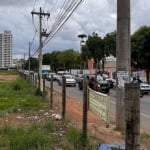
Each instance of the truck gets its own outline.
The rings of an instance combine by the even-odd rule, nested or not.
[[[47,77],[51,71],[51,66],[49,65],[42,65],[42,78],[47,78]]]

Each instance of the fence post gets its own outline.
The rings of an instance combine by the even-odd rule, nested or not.
[[[87,137],[87,111],[88,107],[87,98],[88,100],[87,95],[87,81],[86,76],[83,80],[83,124],[82,131],[83,129],[82,133],[84,140],[83,141],[84,143],[82,144],[86,145]]]
[[[125,86],[125,109],[126,127],[126,131],[125,144],[126,150],[139,150],[140,148],[140,85],[137,83],[126,83]]]
[[[37,75],[35,75],[35,79],[34,82],[36,88],[37,86]]]
[[[65,119],[66,107],[66,77],[62,76],[62,119],[64,120]]]
[[[53,109],[53,75],[51,75],[50,88],[50,109]]]
[[[43,79],[43,94],[45,94],[45,76]]]

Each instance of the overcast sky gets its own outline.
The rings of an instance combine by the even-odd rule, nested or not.
[[[39,33],[37,32],[38,28],[39,19],[37,15],[32,16],[31,13],[33,10],[38,12],[41,6],[44,12],[48,12],[51,14],[48,20],[45,18],[42,23],[43,23],[43,27],[49,31],[55,20],[61,7],[65,0],[0,0],[0,33],[2,33],[6,30],[11,30],[13,37],[13,58],[23,58],[25,53],[27,58],[28,54],[29,40],[32,44],[31,49],[31,56],[35,52],[38,47],[39,39]],[[116,13],[117,10],[116,6],[117,0],[83,0],[83,1],[66,23],[64,25],[43,49],[43,53],[51,52],[54,50],[63,50],[72,48],[78,51],[80,50],[80,40],[77,36],[82,33],[90,35],[94,32],[98,33],[102,38],[106,34],[115,30],[116,30],[116,18],[117,14]],[[150,26],[150,19],[149,15],[150,11],[150,0],[131,0],[131,33],[135,32],[138,28],[144,25]]]

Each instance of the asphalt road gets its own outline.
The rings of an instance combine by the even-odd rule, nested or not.
[[[150,131],[150,94],[148,95],[144,95],[144,97],[139,99],[141,100],[140,108],[141,106],[141,114],[140,112],[141,116],[140,125],[143,129],[148,131],[149,133]],[[83,100],[83,91],[80,91],[78,87],[78,85],[75,87],[68,87],[66,88],[66,92],[67,96],[68,96],[81,101]],[[111,102],[110,109],[111,115],[114,115],[115,117],[115,113],[116,107],[115,109],[116,99],[116,94],[115,89],[111,89],[110,92],[110,98]],[[62,91],[62,86],[59,86],[57,82],[53,82],[53,85],[54,89],[60,92]],[[45,84],[48,86],[51,84],[48,82]]]

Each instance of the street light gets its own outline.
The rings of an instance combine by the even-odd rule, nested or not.
[[[80,38],[80,53],[82,53],[82,47],[85,43],[84,38],[88,37],[87,36],[86,34],[80,34],[79,33],[78,38]],[[83,69],[81,72],[81,63],[80,65],[80,72],[83,73]],[[81,57],[81,56],[80,55],[80,57]]]
[[[80,34],[79,33],[78,38],[80,38],[80,51],[81,53],[81,49],[85,42],[84,39],[85,38],[88,36],[85,34]]]

